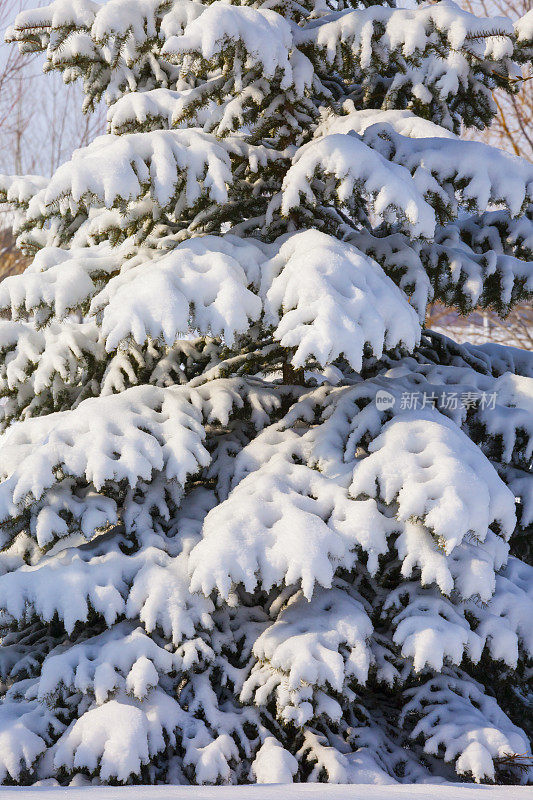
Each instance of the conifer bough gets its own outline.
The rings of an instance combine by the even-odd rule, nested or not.
[[[422,327],[427,302],[506,312],[533,294],[533,165],[480,143],[458,139],[461,126],[485,128],[495,115],[492,89],[518,90],[520,68],[533,54],[533,11],[519,21],[475,17],[448,0],[408,9],[348,0],[274,0],[266,4],[186,0],[60,0],[19,14],[7,37],[25,52],[44,51],[46,70],[60,70],[66,82],[82,80],[88,113],[102,98],[108,105],[108,132],[76,153],[49,178],[0,176],[0,198],[13,209],[18,244],[35,259],[25,272],[0,284],[0,395],[0,781],[10,784],[326,782],[531,782],[533,615],[533,355],[500,345],[461,346]]]

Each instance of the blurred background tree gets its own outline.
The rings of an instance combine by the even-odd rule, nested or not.
[[[24,256],[16,246],[15,240],[8,225],[4,224],[0,229],[0,280],[23,271],[31,259]]]

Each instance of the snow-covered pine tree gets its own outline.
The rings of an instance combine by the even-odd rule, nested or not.
[[[19,243],[36,258],[25,273],[0,284],[2,429],[0,440],[1,645],[0,778],[5,783],[61,782],[232,783],[258,781],[403,782],[455,780],[526,781],[532,723],[533,561],[525,533],[533,521],[533,356],[510,348],[462,346],[422,328],[427,301],[505,311],[533,290],[533,165],[458,136],[461,126],[488,126],[494,113],[492,88],[516,89],[520,66],[533,52],[533,11],[514,25],[504,18],[477,19],[448,0],[408,10],[350,0],[278,0],[236,3],[189,0],[57,0],[49,6],[21,13],[7,36],[25,50],[46,52],[46,68],[83,81],[87,112],[104,97],[109,107],[109,133],[76,153],[51,177],[1,178],[2,198],[14,208]]]

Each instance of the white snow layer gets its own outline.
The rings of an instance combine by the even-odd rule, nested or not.
[[[0,800],[78,800],[531,800],[533,796],[533,787],[503,786],[498,787],[457,784],[444,786],[440,785],[344,785],[306,784],[296,785],[272,784],[267,786],[263,785],[216,787],[164,786],[100,787],[58,789],[44,786],[29,789],[18,788],[5,788],[0,790]]]
[[[0,308],[11,308],[13,316],[41,315],[43,303],[53,307],[53,314],[60,318],[92,298],[90,314],[102,314],[102,330],[107,351],[113,351],[130,336],[141,346],[150,336],[171,345],[192,327],[199,332],[221,335],[231,347],[236,334],[243,333],[264,314],[266,322],[275,326],[274,337],[285,347],[295,347],[294,366],[301,366],[313,356],[323,367],[343,353],[354,368],[359,370],[366,342],[378,358],[384,350],[402,344],[411,351],[420,341],[419,319],[405,296],[376,262],[354,247],[313,229],[284,236],[269,246],[232,236],[207,236],[183,242],[168,253],[150,258],[140,255],[124,263],[119,271],[116,254],[97,247],[89,258],[85,249],[65,251],[49,247],[40,252],[27,274],[3,282],[0,291]],[[20,324],[12,331],[12,323],[6,323],[0,333],[0,346],[20,342],[20,363],[11,365],[11,371],[22,369],[27,360],[23,352],[38,347],[33,338],[26,347],[21,340]],[[119,272],[98,293],[96,274]]]

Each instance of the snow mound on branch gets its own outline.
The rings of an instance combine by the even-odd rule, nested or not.
[[[496,381],[494,385],[494,389],[497,395],[498,404],[521,409],[533,419],[533,376],[527,376],[517,375],[507,372]]]
[[[7,388],[13,391],[31,382],[34,396],[30,399],[37,404],[39,400],[39,393],[52,389],[55,380],[59,377],[65,382],[75,382],[76,378],[83,374],[87,354],[96,359],[102,358],[104,350],[99,341],[99,332],[92,319],[86,323],[76,324],[69,320],[61,325],[54,321],[37,330],[33,324],[1,320],[0,325],[0,351],[5,361],[1,370],[3,389]],[[10,406],[4,405],[4,411],[8,411]]]
[[[187,477],[209,463],[211,458],[202,444],[205,434],[203,422],[226,425],[233,411],[240,413],[243,408],[257,430],[263,427],[282,400],[270,384],[246,379],[219,379],[210,381],[194,390],[183,387],[136,387],[115,395],[108,395],[83,401],[73,410],[32,419],[12,426],[0,439],[0,451],[3,457],[4,479],[0,484],[0,504],[3,547],[13,538],[10,518],[25,514],[31,533],[42,547],[72,532],[72,525],[88,539],[96,530],[117,522],[116,490],[124,491],[128,484],[133,492],[139,487],[142,495],[148,491],[145,481],[152,481],[152,491],[163,493],[156,503],[159,513],[168,518],[169,511],[164,502],[165,491],[177,502]],[[128,512],[124,517],[126,524],[136,527],[135,517]],[[166,488],[156,481],[166,480]],[[131,509],[135,511],[136,503],[132,501]],[[145,516],[143,524],[150,526]]]
[[[139,774],[141,765],[145,764],[166,746],[166,738],[172,745],[176,742],[175,731],[186,716],[176,701],[167,694],[155,689],[141,706],[125,696],[114,699],[83,714],[69,727],[54,747],[54,769],[64,767],[68,769],[85,768],[92,772],[99,768],[100,777],[104,782],[114,778],[124,783],[131,774]]]
[[[0,485],[0,520],[16,514],[16,507],[25,503],[29,496],[36,500],[58,481],[57,472],[60,467],[63,474],[86,480],[99,489],[108,481],[127,481],[132,487],[141,479],[150,480],[154,471],[164,470],[168,479],[175,479],[183,485],[188,474],[209,463],[209,456],[202,444],[204,434],[198,402],[193,404],[194,393],[181,389],[164,389],[148,386],[133,388],[118,395],[86,399],[77,409],[28,420],[13,426],[0,439],[3,475],[7,478]]]
[[[226,148],[213,137],[199,130],[155,131],[118,136],[107,134],[96,138],[88,147],[75,151],[71,160],[62,165],[54,174],[45,188],[36,194],[30,201],[28,212],[29,218],[38,218],[47,213],[49,207],[73,211],[85,202],[97,200],[108,209],[138,198],[149,188],[154,201],[163,209],[178,202],[178,193],[184,207],[190,207],[199,199],[203,191],[215,202],[224,202],[227,197],[227,186],[232,180],[229,159]]]
[[[6,175],[0,175],[0,194],[7,202],[15,207],[22,207],[26,206],[34,195],[39,191],[46,188],[49,182],[49,178],[37,175],[12,176]]]
[[[77,26],[90,28],[95,15],[101,6],[91,0],[56,0],[51,4],[38,8],[22,10],[17,16],[15,24],[15,30],[22,30],[26,28],[49,28],[56,29],[66,26]]]
[[[269,286],[265,298],[265,322],[277,325],[274,335],[284,347],[293,347],[297,349],[291,360],[296,367],[303,366],[309,357],[314,357],[323,367],[343,354],[355,370],[360,371],[364,346],[368,344],[379,359],[384,348],[392,348],[401,344],[412,351],[420,339],[420,326],[417,315],[403,294],[382,271],[378,264],[362,254],[353,247],[319,232],[307,231],[291,235],[282,243],[277,254],[265,267],[263,286]]]
[[[509,546],[500,536],[489,530],[483,542],[469,541],[465,539],[448,555],[439,541],[437,545],[433,534],[419,522],[406,521],[394,545],[402,562],[402,575],[406,579],[419,570],[421,583],[425,586],[436,584],[444,595],[449,595],[455,590],[462,598],[479,597],[484,603],[490,599],[495,589],[496,578],[495,571],[499,570],[506,561],[509,551]]]
[[[335,193],[340,203],[349,205],[358,194],[370,201],[373,210],[379,217],[389,220],[393,214],[405,222],[413,237],[424,236],[430,238],[435,230],[435,212],[422,196],[408,170],[398,164],[393,164],[375,150],[367,146],[357,134],[332,134],[310,142],[298,150],[282,183],[282,214],[287,215],[301,204],[302,198],[311,204],[317,202],[312,179],[321,174],[334,178]]]
[[[141,346],[149,336],[154,339],[162,338],[169,346],[192,327],[204,333],[223,336],[228,345],[233,345],[235,333],[243,333],[260,317],[262,306],[260,298],[247,287],[258,283],[261,263],[266,259],[263,250],[251,241],[247,242],[232,236],[222,237],[206,236],[184,242],[169,253],[148,263],[138,263],[132,267],[126,266],[93,300],[90,312],[94,314],[103,309],[102,330],[108,352],[114,350],[120,341],[131,335]]]
[[[282,747],[278,741],[273,737],[267,737],[258,751],[255,759],[252,764],[252,770],[258,784],[271,784],[275,783],[284,784],[293,782],[293,777],[296,773],[298,769],[298,763],[294,756]]]
[[[428,120],[422,118],[407,110],[390,110],[370,109],[356,110],[352,101],[346,101],[344,108],[349,112],[341,116],[331,114],[324,119],[315,132],[315,137],[324,136],[331,134],[346,134],[352,132],[362,135],[366,129],[375,124],[391,126],[395,131],[403,136],[415,138],[441,137],[446,138],[457,138],[452,132]]]
[[[517,347],[507,346],[491,342],[487,342],[476,346],[467,345],[467,347],[473,347],[473,352],[484,355],[489,358],[494,374],[499,375],[508,372],[526,377],[533,378],[533,351],[528,351]]]
[[[268,9],[257,9],[244,6],[235,6],[215,1],[207,7],[199,17],[188,24],[181,36],[173,37],[167,40],[162,50],[163,55],[172,59],[188,53],[199,53],[207,61],[212,61],[226,49],[228,42],[239,43],[248,54],[244,69],[259,65],[265,78],[272,78],[278,69],[284,74],[279,88],[286,90],[297,81],[298,73],[294,76],[289,54],[294,44],[290,23],[276,12]],[[313,70],[309,62],[307,81],[303,81],[304,85],[312,82]]]
[[[516,33],[518,41],[523,42],[531,42],[533,39],[533,9],[532,9],[514,23],[515,34]]]
[[[42,312],[43,306],[49,308],[51,314],[58,318],[64,317],[92,297],[97,290],[98,281],[103,275],[108,276],[119,270],[120,252],[113,251],[107,243],[89,248],[77,248],[66,250],[55,247],[46,247],[39,251],[33,261],[21,275],[7,277],[0,285],[0,308],[6,309],[10,308],[14,319],[31,313]]]
[[[320,686],[328,685],[340,692],[346,679],[355,678],[361,685],[366,682],[371,659],[366,643],[373,630],[370,620],[360,601],[353,599],[344,590],[334,589],[317,591],[311,601],[306,600],[301,593],[296,593],[278,616],[274,624],[267,628],[255,642],[254,653],[260,661],[268,661],[274,669],[286,672],[290,688],[297,688],[302,682]],[[344,660],[339,652],[344,647],[349,648]]]
[[[503,461],[508,462],[512,460],[514,451],[517,445],[523,449],[521,459],[527,469],[533,453],[533,378],[513,374],[508,371],[495,382],[493,389],[496,396],[496,408],[492,409],[486,408],[478,410],[478,419],[483,425],[487,433],[501,442]]]
[[[324,52],[329,63],[334,63],[339,45],[347,44],[359,58],[361,67],[369,69],[371,65],[374,47],[386,60],[388,53],[397,51],[408,58],[421,53],[438,42],[439,34],[445,37],[451,49],[460,50],[468,43],[468,50],[480,58],[492,58],[497,61],[513,54],[513,24],[507,17],[482,18],[463,10],[451,0],[415,8],[390,8],[382,5],[342,12],[332,21],[327,19],[322,25],[303,28],[295,38],[299,44],[313,43],[318,49]]]
[[[423,584],[436,584],[445,595],[456,589],[462,597],[478,596],[488,602],[495,587],[495,573],[505,562],[509,549],[503,538],[488,528],[496,521],[506,537],[515,525],[514,497],[483,454],[454,423],[435,411],[422,410],[393,417],[380,436],[384,415],[371,400],[379,390],[392,384],[376,382],[373,386],[317,390],[301,398],[281,424],[271,426],[240,452],[235,463],[233,488],[226,500],[206,515],[202,537],[190,556],[191,588],[208,596],[214,589],[227,598],[233,584],[241,584],[250,592],[259,584],[266,591],[276,584],[300,583],[307,599],[312,597],[316,583],[328,589],[338,568],[352,569],[359,559],[358,550],[366,553],[366,567],[372,575],[378,570],[379,556],[389,552],[392,534],[405,578],[420,569]],[[303,434],[285,426],[315,418],[313,409],[326,403],[322,390],[331,393],[331,407],[324,411],[324,422]],[[359,443],[371,438],[367,456],[359,452]]]
[[[366,129],[363,138],[368,145],[375,148],[391,161],[408,169],[420,191],[425,194],[429,187],[428,181],[432,178],[442,187],[451,182],[464,203],[483,212],[493,204],[503,204],[515,217],[523,210],[524,204],[533,200],[533,165],[529,164],[516,156],[480,142],[462,140],[456,137],[444,139],[440,137],[414,138],[396,133],[391,126],[376,124]]]
[[[77,622],[87,621],[90,606],[105,619],[109,627],[126,611],[126,602],[122,594],[127,594],[127,585],[145,564],[149,564],[151,560],[163,558],[160,550],[151,551],[140,557],[124,555],[117,547],[105,553],[85,553],[74,548],[62,551],[57,557],[50,556],[44,559],[36,566],[26,566],[17,571],[0,576],[0,607],[15,619],[23,620],[33,612],[49,623],[57,614],[68,633],[72,632]]]
[[[25,565],[20,569],[0,576],[0,607],[16,620],[23,621],[35,614],[48,623],[56,615],[70,635],[78,622],[87,622],[90,608],[103,617],[110,628],[122,617],[138,620],[150,635],[158,628],[179,648],[180,663],[187,669],[196,659],[195,647],[187,642],[195,637],[198,628],[209,629],[212,625],[210,617],[214,607],[209,599],[189,591],[188,553],[198,539],[203,517],[212,504],[192,493],[185,498],[177,515],[180,531],[179,544],[183,547],[178,555],[172,556],[162,549],[160,540],[130,555],[122,551],[120,537],[104,535],[95,539],[84,548],[71,547],[45,557],[35,565]],[[64,658],[55,663],[61,668],[51,670],[57,677],[69,673]],[[89,639],[84,646],[91,650],[92,645]],[[49,682],[44,684],[43,691],[51,688]],[[89,681],[90,676],[85,671],[83,679]],[[140,535],[147,532],[141,525]]]
[[[472,631],[462,611],[440,595],[436,596],[433,589],[420,589],[419,583],[403,583],[398,589],[391,592],[384,605],[384,613],[393,607],[399,611],[391,620],[394,631],[393,642],[401,647],[401,653],[404,658],[412,659],[414,671],[418,673],[427,668],[441,672],[445,663],[460,664],[465,655],[474,663],[478,663],[486,640],[476,632]]]
[[[292,428],[285,430],[283,424],[271,425],[238,454],[234,470],[234,486],[227,499],[207,514],[203,524],[202,539],[190,553],[191,591],[202,591],[207,597],[215,589],[224,597],[228,597],[232,584],[242,584],[248,592],[258,585],[267,590],[274,585],[301,583],[305,597],[311,599],[317,583],[326,588],[331,587],[335,570],[341,567],[351,569],[358,559],[355,548],[359,547],[368,554],[368,568],[373,575],[378,567],[378,556],[388,551],[387,537],[399,529],[399,522],[381,513],[375,500],[353,501],[347,492],[352,470],[348,464],[340,464],[333,480],[317,469],[318,459],[314,454],[317,440],[324,438],[329,446],[339,433],[326,424],[299,436]],[[320,399],[311,393],[309,414]]]
[[[178,660],[182,669],[188,669],[198,659],[195,647],[186,643],[195,638],[197,629],[202,628],[208,631],[212,626],[211,615],[214,609],[210,600],[198,594],[192,594],[189,589],[188,560],[188,551],[193,544],[189,544],[184,551],[174,558],[161,556],[147,561],[137,573],[132,583],[126,606],[126,615],[132,619],[139,618],[149,634],[159,628],[176,647],[180,646]]]
[[[439,259],[445,259],[450,265],[442,277],[449,282],[450,287],[460,287],[468,303],[468,307],[474,308],[480,303],[485,304],[487,299],[486,294],[488,285],[496,280],[499,284],[497,301],[500,309],[508,310],[516,298],[517,289],[526,293],[533,293],[533,263],[515,257],[481,245],[480,252],[476,252],[475,229],[475,221],[470,228],[466,225],[463,218],[462,222],[449,223],[436,231],[435,241],[421,251],[421,255],[432,270],[438,270]],[[468,236],[470,244],[465,241]]]
[[[494,780],[495,775],[493,759],[513,754],[529,752],[529,744],[523,732],[513,724],[501,710],[494,698],[488,695],[482,687],[471,679],[465,680],[446,673],[432,678],[419,688],[407,690],[406,695],[412,697],[401,712],[403,720],[411,714],[420,717],[412,732],[412,739],[421,736],[425,740],[424,751],[429,754],[436,755],[440,747],[444,748],[444,758],[445,762],[456,761],[455,768],[460,775],[469,773],[478,781],[488,778]]]
[[[3,700],[0,706],[0,779],[3,783],[8,775],[16,781],[24,769],[30,769],[35,761],[47,748],[49,741],[49,731],[61,732],[64,727],[53,715],[50,711],[44,709],[36,702],[27,702]]]
[[[157,33],[155,22],[156,13],[162,6],[161,0],[142,0],[134,5],[126,0],[112,0],[102,6],[98,5],[96,14],[91,27],[91,34],[94,40],[101,43],[108,43],[110,39],[125,40],[129,34],[137,44],[141,45],[149,39],[155,37]]]
[[[38,699],[42,702],[49,700],[61,689],[93,693],[97,706],[107,702],[109,695],[119,689],[126,690],[139,700],[143,700],[150,689],[158,684],[158,672],[169,673],[177,666],[180,660],[157,644],[140,628],[136,628],[130,623],[123,622],[100,635],[68,648],[61,653],[52,652],[44,661],[38,684]]]
[[[516,522],[513,494],[500,479],[494,468],[480,450],[459,428],[442,416],[416,411],[398,415],[385,425],[381,433],[369,446],[369,455],[356,467],[350,491],[353,497],[364,495],[383,498],[387,504],[397,500],[399,520],[419,519],[432,531],[448,555],[468,534],[483,542],[489,527],[494,522],[500,523],[504,537],[510,537]]]
[[[335,569],[342,567],[351,568],[357,559],[355,548],[358,544],[372,553],[371,563],[377,565],[377,554],[387,551],[387,536],[398,528],[398,523],[381,515],[374,500],[355,502],[349,499],[342,484],[331,481],[317,471],[299,462],[309,444],[306,440],[300,448],[300,437],[291,431],[284,433],[269,428],[241,453],[241,461],[259,454],[261,448],[278,442],[279,451],[266,460],[259,458],[259,465],[238,483],[227,499],[208,514],[204,522],[202,539],[190,555],[191,591],[202,591],[207,597],[215,588],[224,597],[228,597],[232,584],[242,583],[247,591],[253,591],[258,584],[266,590],[276,584],[301,583],[304,594],[308,599],[312,597],[316,583],[327,588],[331,587]]]
[[[520,644],[529,655],[533,654],[533,629],[531,622],[533,611],[533,568],[511,556],[508,560],[500,574],[496,575],[494,593],[487,606],[480,610],[475,603],[469,603],[469,610],[480,621],[476,632],[487,640],[492,658],[501,660],[513,668],[518,664]]]
[[[138,91],[129,93],[123,96],[110,106],[107,113],[107,119],[110,132],[120,134],[123,128],[127,124],[138,127],[149,121],[159,120],[161,127],[173,127],[187,101],[193,100],[196,94],[194,89],[186,89],[182,91],[172,91],[168,89],[159,88],[143,92]],[[131,124],[136,122],[136,126]]]
[[[142,253],[130,261],[97,293],[87,272],[93,268],[91,261],[79,263],[77,253],[72,262],[73,275],[81,274],[80,286],[71,289],[70,273],[51,267],[44,275],[50,284],[39,287],[37,278],[33,292],[32,310],[43,295],[55,297],[58,312],[92,294],[90,313],[99,319],[107,350],[112,351],[131,336],[141,346],[149,339],[161,339],[170,346],[192,326],[201,333],[224,337],[225,343],[232,347],[236,335],[244,333],[262,316],[267,325],[275,326],[274,336],[283,346],[296,348],[291,363],[301,367],[310,359],[316,359],[323,367],[343,354],[355,369],[360,369],[365,345],[379,358],[385,350],[401,345],[411,351],[420,341],[420,327],[417,315],[403,294],[375,262],[354,247],[313,229],[282,237],[269,246],[252,239],[243,240],[233,236],[205,236],[183,242],[166,254],[144,259]],[[14,283],[4,301],[18,302],[27,286]],[[334,339],[329,333],[332,323],[338,327]]]
[[[309,602],[300,591],[295,593],[287,605],[278,615],[276,621],[265,630],[255,642],[253,650],[258,662],[242,689],[241,698],[245,703],[253,698],[257,705],[263,705],[271,694],[275,696],[279,712],[285,721],[301,726],[314,715],[308,686],[317,689],[329,689],[341,693],[345,688],[345,684],[353,679],[365,685],[373,658],[366,641],[372,634],[373,627],[362,603],[343,590],[334,588],[327,591],[318,590]],[[328,703],[324,694],[320,692],[314,702],[321,702],[325,713],[334,720],[339,720],[342,710],[332,697]]]

